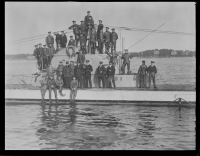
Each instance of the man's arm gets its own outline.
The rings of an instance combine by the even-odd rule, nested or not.
[[[68,28],[69,29],[71,30],[73,27],[73,25]]]

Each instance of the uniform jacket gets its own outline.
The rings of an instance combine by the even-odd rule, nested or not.
[[[118,34],[116,32],[112,32],[111,35],[111,42],[116,42],[116,41],[118,38]]]
[[[71,69],[69,65],[67,65],[63,67],[63,73],[64,77],[71,77]]]
[[[81,36],[83,37],[80,37],[80,45],[85,45],[86,43],[86,41],[85,36]]]
[[[111,66],[108,66],[107,69],[106,75],[110,76],[114,76],[115,74],[115,67],[113,66],[109,67]]]
[[[60,44],[66,44],[67,42],[67,36],[65,35],[61,35],[61,40]]]
[[[90,34],[90,41],[93,42],[97,41],[97,35],[95,29],[94,31],[92,30]]]
[[[59,65],[57,69],[57,75],[63,75],[63,71],[64,65]]]
[[[91,77],[91,73],[93,70],[92,66],[89,64],[90,65],[86,65],[86,77]]]
[[[37,57],[38,57],[39,53],[38,48],[36,48],[33,53],[34,56]]]
[[[48,48],[49,52],[50,57],[51,56],[55,54],[55,48],[53,46]]]
[[[138,70],[138,73],[141,75],[146,75],[146,74],[148,67],[145,65],[141,65]]]
[[[56,38],[55,41],[56,39],[56,43],[60,44],[61,39],[61,35],[59,34],[55,34]]]
[[[43,56],[43,48],[41,47],[38,48],[38,53],[40,57]]]
[[[148,73],[154,72],[157,73],[157,69],[156,66],[152,66],[150,65],[147,70],[148,70]]]
[[[76,44],[74,39],[70,39],[68,45],[68,46],[72,45],[73,46],[77,45]]]
[[[103,34],[104,41],[107,42],[111,42],[111,32],[107,31],[106,30]]]
[[[63,80],[61,78],[60,80],[56,79],[55,82],[57,86],[62,87],[63,85]]]
[[[106,70],[104,66],[102,64],[101,68],[100,66],[98,66],[97,71],[97,76],[100,77],[104,77],[104,74],[106,74]]]
[[[77,35],[79,34],[79,25],[77,24],[75,24],[71,26],[70,25],[69,29],[73,29],[73,33]]]
[[[48,87],[51,88],[56,88],[57,85],[56,84],[55,79],[48,79]]]
[[[49,78],[52,74],[53,76],[55,72],[56,71],[54,67],[48,67],[46,71],[46,74]]]
[[[78,81],[77,80],[73,80],[70,82],[70,86],[72,90],[73,90],[77,89],[78,85]]]
[[[44,52],[44,56],[49,56],[49,52],[48,48],[44,48],[43,50]]]
[[[77,66],[79,65],[76,65],[74,71],[76,77],[81,77],[81,73],[82,73],[81,69],[81,65]]]
[[[79,61],[81,65],[82,64],[85,62],[85,56],[82,52],[82,54],[78,54],[77,62],[78,61]]]
[[[79,27],[79,32],[85,35],[87,32],[86,25],[85,24],[81,24]]]
[[[87,14],[84,19],[84,23],[87,25],[88,23],[92,23],[90,24],[94,25],[94,21],[92,16],[90,15],[88,16]]]
[[[129,53],[126,53],[122,55],[122,59],[124,59],[124,63],[125,62],[129,63],[130,62],[130,58],[129,60],[130,56]]]
[[[46,42],[47,46],[49,43],[54,44],[54,40],[53,36],[49,35],[46,37]]]
[[[102,31],[104,27],[103,24],[100,24],[98,25],[97,34],[99,34],[101,29]]]
[[[71,75],[74,76],[74,73],[75,65],[70,65]]]

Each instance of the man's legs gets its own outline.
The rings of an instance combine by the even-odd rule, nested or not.
[[[89,79],[90,78],[86,77],[86,88],[88,88],[88,83]]]
[[[150,72],[149,77],[149,89],[151,85],[151,76],[152,76]]]
[[[51,104],[51,91],[52,91],[51,87],[49,87],[49,101]]]
[[[91,89],[92,87],[91,77],[91,75],[89,78],[89,83]]]
[[[127,65],[127,74],[130,74],[130,62],[128,62]]]
[[[113,75],[112,77],[112,82],[115,89],[116,87],[114,77]]]

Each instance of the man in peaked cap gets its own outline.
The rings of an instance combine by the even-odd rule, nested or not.
[[[61,43],[61,48],[65,48],[67,43],[67,37],[64,32],[65,31],[61,31],[62,35],[61,33],[61,40],[60,45]]]
[[[105,81],[104,80],[106,72],[106,70],[104,66],[103,67],[103,62],[101,61],[100,60],[99,65],[97,69],[98,84],[98,87],[101,88],[101,85],[100,84],[102,80],[102,87],[105,88],[105,82],[104,84]]]
[[[90,14],[90,11],[87,11],[87,14],[84,19],[84,23],[86,24],[88,30],[88,26],[91,25],[93,27],[94,26],[94,22],[93,18]]]
[[[138,70],[138,73],[140,77],[140,83],[139,88],[146,88],[146,76],[148,67],[145,65],[145,61],[143,59],[142,64],[142,66],[141,64]]]
[[[53,35],[52,37],[50,30],[48,33],[48,36],[47,36],[45,41],[47,46],[49,47],[49,43],[52,43],[50,44],[54,45],[54,40]]]
[[[38,49],[39,61],[39,68],[38,66],[39,70],[42,70],[43,66],[42,64],[43,60],[42,62],[43,50],[43,48],[41,43],[37,44],[39,45]]]
[[[68,46],[75,46],[76,44],[74,38],[73,40],[73,36],[70,36],[70,39],[68,43]]]
[[[86,88],[88,88],[88,81],[91,89],[92,88],[91,75],[91,73],[93,70],[92,66],[89,64],[89,60],[86,60],[86,68],[85,69],[86,73],[85,71],[86,75]]]
[[[98,50],[100,54],[103,54],[103,42],[104,44],[103,40],[104,42],[103,35],[103,27],[104,27],[102,23],[102,20],[99,20],[99,23],[97,31],[97,36],[98,46]]]
[[[76,21],[72,21],[73,23],[73,25],[69,27],[70,30],[73,29],[74,37],[75,35],[76,46],[78,46],[79,38],[80,33],[79,30],[79,26],[80,25],[76,24]]]
[[[148,70],[149,76],[149,87],[147,88],[150,88],[151,82],[152,79],[153,81],[154,88],[158,88],[156,86],[155,77],[157,73],[157,69],[155,65],[153,64],[156,62],[152,61],[151,60],[151,65],[149,66],[147,70]]]
[[[58,66],[57,69],[57,77],[60,76],[61,76],[61,78],[64,82],[63,70],[64,66],[62,61],[60,61]]]
[[[81,25],[79,25],[80,38],[81,38],[81,33],[85,39],[86,42],[87,38],[87,28],[83,20],[79,22],[81,22]],[[80,39],[80,40],[81,40],[82,39]]]
[[[118,34],[116,33],[114,28],[112,28],[111,39],[111,51],[113,54],[113,50],[116,50],[116,42],[118,38]]]
[[[127,76],[130,72],[130,54],[128,53],[128,49],[125,49],[125,53],[122,55],[123,63],[122,68],[121,66],[122,72],[123,76],[125,73],[125,67],[127,64]]]
[[[108,31],[109,27],[106,27],[106,31],[103,33],[103,37],[105,44],[106,53],[109,53],[110,44],[111,40],[111,32]]]

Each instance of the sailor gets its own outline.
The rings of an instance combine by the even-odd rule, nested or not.
[[[85,68],[86,72],[86,88],[88,88],[88,80],[89,82],[90,88],[92,88],[91,75],[91,73],[93,70],[92,66],[89,64],[89,60],[86,60],[86,70]]]
[[[70,67],[71,75],[71,79],[74,75],[75,77],[74,70],[75,68],[74,61],[70,61]]]
[[[35,45],[35,48],[33,54],[37,60],[37,63],[39,67],[39,56],[38,45]]]
[[[78,55],[77,61],[79,61],[81,65],[85,62],[85,55],[80,48]]]
[[[41,103],[44,103],[45,102],[44,97],[45,99],[45,94],[48,88],[48,83],[47,79],[45,75],[44,76],[43,74],[42,79],[40,82],[41,86],[40,85],[41,96],[42,98]]]
[[[58,66],[57,69],[57,77],[60,76],[61,76],[61,78],[64,82],[63,71],[64,66],[62,61],[60,61]]]
[[[49,66],[46,71],[47,78],[51,78],[49,77],[51,76],[55,77],[54,76],[55,71],[56,71],[54,67],[53,68],[51,63],[49,63]]]
[[[104,66],[103,67],[103,62],[101,61],[100,60],[99,65],[97,69],[98,85],[100,89],[101,88],[100,81],[102,81],[102,87],[105,88],[104,77],[105,73],[106,75],[106,70]]]
[[[109,62],[109,66],[107,68],[106,74],[108,78],[109,86],[109,88],[112,88],[111,80],[115,89],[116,87],[114,78],[115,72],[115,68],[112,63],[113,62]]]
[[[55,53],[55,49],[53,45],[52,47],[52,44],[49,44],[49,49],[48,47],[49,55],[49,63],[51,63],[51,61]]]
[[[110,41],[111,34],[112,33],[107,30],[110,28],[106,27],[106,30],[103,34],[104,41],[105,43],[106,53],[109,53],[110,44],[111,40]]]
[[[85,88],[86,86],[86,66],[87,65],[83,64],[81,66],[81,88]]]
[[[150,89],[151,81],[152,79],[153,81],[154,88],[158,88],[156,86],[155,77],[157,73],[157,69],[155,65],[153,64],[156,62],[152,61],[151,60],[151,65],[149,66],[147,70],[148,70],[149,76],[149,87]]]
[[[90,40],[91,50],[91,54],[95,54],[96,46],[97,37],[95,28],[92,28],[92,30],[90,34]]]
[[[84,52],[82,53],[86,54],[86,41],[85,36],[82,35],[84,34],[80,34],[80,49]]]
[[[103,54],[103,42],[104,44],[103,39],[103,27],[104,27],[102,23],[102,20],[99,20],[99,23],[97,33],[98,46],[98,50],[100,54]]]
[[[49,103],[51,103],[51,95],[52,89],[54,91],[55,99],[56,99],[56,103],[58,103],[57,95],[57,91],[55,79],[54,79],[53,75],[50,75],[49,80],[48,78],[48,83],[49,97]]]
[[[126,74],[125,73],[125,67],[127,64],[127,76],[130,72],[130,56],[128,52],[128,49],[125,49],[125,54],[122,55],[123,62],[122,69],[122,75]]]
[[[70,36],[70,39],[68,43],[68,46],[76,46],[75,39],[74,41],[73,36]]]
[[[118,38],[118,34],[116,33],[114,28],[112,29],[111,38],[111,52],[113,52],[113,50],[116,50],[116,42]]]
[[[66,64],[63,69],[63,74],[65,83],[65,87],[66,89],[70,88],[71,76],[71,70],[69,65],[69,61],[66,61]]]
[[[43,45],[43,52],[42,56],[43,64],[43,69],[46,69],[48,66],[48,59],[49,53],[47,47],[46,49],[46,45]]]
[[[74,102],[77,94],[78,82],[79,81],[77,81],[75,76],[73,76],[73,78],[70,83],[70,102]]]
[[[55,32],[54,31],[54,35],[56,36],[55,42],[56,41],[57,48],[58,48],[58,44],[62,43],[61,42],[61,34],[58,32],[59,33]]]
[[[78,46],[79,38],[79,34],[80,36],[79,31],[79,26],[80,25],[76,24],[76,21],[72,21],[73,23],[73,25],[69,27],[70,30],[73,29],[74,37],[75,35],[76,46]]]
[[[143,59],[142,64],[140,67],[139,66],[138,73],[140,77],[140,83],[139,88],[146,88],[146,81],[147,67],[145,64],[145,62]]]
[[[46,40],[46,44],[49,48],[49,44],[50,42],[53,46],[54,44],[54,40],[53,35],[52,37],[50,30],[48,33],[48,37],[47,35],[45,42]]]
[[[87,27],[88,30],[89,27],[87,26],[91,25],[93,27],[94,26],[94,22],[93,18],[90,14],[90,11],[87,11],[87,14],[84,19],[84,22]]]
[[[42,58],[43,54],[43,50],[42,45],[40,42],[38,50],[39,58],[39,70],[42,70],[43,66],[43,62],[42,64],[43,61]]]
[[[65,48],[67,43],[67,37],[64,32],[65,31],[61,31],[62,35],[61,33],[61,40],[60,45],[61,43],[61,48]]]
[[[58,90],[59,88],[59,92],[61,96],[65,96],[66,95],[62,94],[63,84],[64,84],[62,79],[60,75],[59,74],[56,80],[55,81],[57,86],[56,86]]]
[[[82,68],[80,63],[81,62],[77,61],[77,65],[75,67],[74,71],[76,79],[78,82],[78,86],[80,89],[82,85],[81,76],[81,71],[82,73],[81,68]]]
[[[84,21],[81,21],[81,26],[80,24],[79,29],[80,35],[82,34],[85,39],[86,42],[87,38],[87,29],[85,24]],[[80,36],[80,37],[81,37],[82,36]]]

